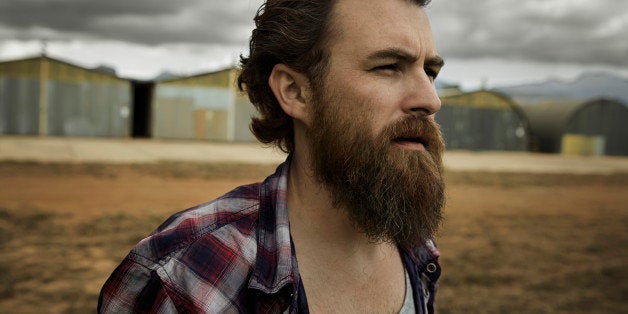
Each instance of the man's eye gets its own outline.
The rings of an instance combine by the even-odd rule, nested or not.
[[[434,81],[438,75],[438,72],[435,71],[429,68],[427,68],[426,67],[425,72],[432,81]]]
[[[375,67],[373,70],[378,71],[397,71],[399,70],[399,66],[397,63],[393,63],[391,64],[387,64]]]

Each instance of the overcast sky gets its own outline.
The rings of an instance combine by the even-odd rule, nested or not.
[[[151,78],[165,70],[178,74],[191,74],[219,69],[233,64],[240,53],[246,53],[248,37],[253,26],[252,19],[262,0],[1,0],[0,5],[0,60],[14,59],[38,54],[41,50],[40,39],[47,39],[47,50],[50,55],[90,67],[105,64],[115,68],[121,76],[144,79]],[[609,70],[628,78],[628,0],[434,0],[428,9],[438,49],[448,62],[441,76],[446,80],[459,83],[468,88],[477,87],[483,80],[491,86],[543,80],[548,77],[570,79],[587,70]]]

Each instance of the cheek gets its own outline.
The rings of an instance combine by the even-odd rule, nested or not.
[[[335,105],[339,114],[347,115],[355,124],[359,124],[363,130],[369,129],[372,136],[377,136],[389,124],[397,120],[402,116],[402,112],[397,109],[401,107],[396,105],[399,101],[395,91],[386,85],[359,75],[348,75],[343,77],[336,76],[328,86],[329,96],[333,97]]]
[[[386,127],[386,126],[395,121],[395,113],[391,104],[388,99],[377,97],[377,95],[372,95],[369,97],[362,97],[359,102],[355,104],[357,108],[355,115],[357,123],[361,124],[363,129],[369,130],[372,137],[378,137]]]
[[[395,88],[388,85],[372,83],[374,84],[365,84],[357,89],[355,95],[360,98],[364,104],[364,109],[370,112],[375,117],[380,120],[383,120],[384,125],[401,116],[401,111],[398,109],[401,108],[401,99],[394,89]]]

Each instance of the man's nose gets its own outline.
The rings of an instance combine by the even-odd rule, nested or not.
[[[413,77],[414,78],[407,83],[407,97],[403,107],[404,113],[416,115],[428,116],[434,114],[440,110],[441,106],[441,102],[433,83],[429,76],[423,72]]]

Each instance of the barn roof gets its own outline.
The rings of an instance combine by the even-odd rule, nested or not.
[[[0,66],[7,66],[13,64],[36,61],[46,60],[71,67],[87,71],[96,72],[100,74],[103,74],[118,78],[119,78],[115,73],[114,69],[102,66],[95,68],[89,68],[64,60],[58,58],[52,57],[46,55],[42,56],[35,56],[17,59],[8,60],[0,61]]]
[[[569,122],[576,115],[578,111],[583,109],[587,106],[595,104],[614,105],[621,105],[625,107],[621,102],[615,100],[603,98],[597,98],[599,99],[581,100],[558,99],[533,102],[528,102],[520,101],[521,108],[528,118],[532,132],[540,136],[549,136],[553,137],[561,135]]]
[[[187,76],[170,78],[156,81],[156,84],[165,85],[190,86],[206,86],[226,88],[235,86],[235,76],[233,76],[233,72],[238,70],[232,66],[227,68],[210,72],[205,72],[193,75]]]
[[[496,92],[483,90],[458,94],[457,95],[443,96],[440,97],[443,104],[458,106],[462,106],[478,108],[505,109],[510,109],[508,110],[516,109],[516,104],[511,98],[503,94]]]
[[[529,126],[528,116],[521,110],[521,106],[509,96],[499,92],[483,90],[479,90],[477,91],[471,92],[448,96],[441,96],[440,98],[443,105],[462,106],[481,109],[487,109],[510,110],[514,111],[527,129]]]

